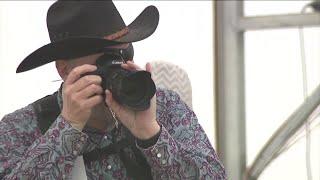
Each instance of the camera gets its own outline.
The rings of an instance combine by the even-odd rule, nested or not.
[[[156,91],[156,87],[154,82],[151,77],[151,73],[146,71],[133,71],[127,70],[121,67],[121,63],[122,64],[126,63],[123,56],[125,50],[121,49],[106,49],[103,55],[98,58],[96,62],[97,70],[86,74],[99,75],[102,79],[101,85],[104,90],[108,89],[112,92],[113,97],[119,104],[136,111],[142,111],[148,109],[150,106],[150,100],[154,95]]]

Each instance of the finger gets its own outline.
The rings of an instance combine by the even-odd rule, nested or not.
[[[105,101],[109,108],[111,108],[111,110],[117,114],[118,114],[119,108],[120,110],[120,105],[113,99],[112,94],[109,90],[107,90],[105,91],[106,97]]]
[[[125,69],[130,71],[134,71],[135,69],[126,64],[121,64],[121,67]]]
[[[85,99],[92,96],[97,95],[101,95],[103,92],[103,90],[101,86],[96,84],[92,84],[88,86],[82,90],[77,93],[78,97],[82,99]]]
[[[108,107],[110,103],[110,100],[111,102],[109,95],[110,97],[110,91],[109,90],[105,90],[105,102],[107,105]]]
[[[95,95],[95,96],[88,98],[90,99],[85,100],[83,104],[84,108],[88,108],[88,109],[92,108],[97,105],[101,103],[102,101],[103,103],[103,96],[99,95]]]
[[[111,108],[111,106],[113,99],[111,92],[109,90],[105,90],[105,97],[106,95],[105,101],[107,105]]]
[[[74,92],[78,92],[87,87],[91,85],[92,84],[98,85],[100,86],[102,80],[100,76],[96,75],[87,75],[79,79],[72,85],[72,89]]]
[[[72,70],[69,74],[65,82],[67,85],[72,84],[80,78],[82,74],[89,72],[95,71],[97,68],[97,67],[93,65],[86,64],[81,66],[76,67],[73,69]]]
[[[151,74],[152,69],[151,65],[148,61],[148,63],[146,63],[146,71],[150,72]]]
[[[142,68],[131,61],[128,61],[127,64],[129,67],[137,70],[144,70]]]
[[[134,66],[131,65],[131,66],[128,64],[121,64],[121,67],[129,71],[136,71],[141,69],[142,68],[138,69]]]

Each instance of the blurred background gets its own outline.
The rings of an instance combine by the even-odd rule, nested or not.
[[[280,179],[300,180],[305,179],[320,179],[320,134],[318,112],[317,108],[320,102],[316,97],[320,80],[320,1],[168,1],[149,1],[114,1],[125,22],[130,23],[147,5],[154,5],[160,10],[160,22],[155,34],[143,41],[134,44],[135,52],[135,62],[141,66],[153,61],[166,61],[177,65],[186,71],[191,82],[193,108],[200,122],[225,165],[229,179],[257,179],[261,180]],[[46,26],[46,11],[54,1],[0,1],[0,119],[7,114],[57,90],[61,82],[53,62],[28,72],[17,74],[15,72],[17,66],[28,54],[49,42]]]

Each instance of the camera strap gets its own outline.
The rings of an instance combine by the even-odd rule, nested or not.
[[[57,98],[58,91],[51,95],[48,95],[32,103],[33,106],[37,117],[38,125],[42,134],[46,134],[45,133],[49,128],[59,115],[61,111],[58,103]]]
[[[83,158],[85,162],[88,162],[97,160],[104,156],[107,156],[113,154],[118,154],[120,158],[126,169],[128,176],[136,180],[148,180],[152,179],[151,169],[144,156],[140,150],[136,147],[135,140],[134,136],[124,127],[125,133],[125,138],[111,144],[103,148],[94,149],[93,151],[84,154]],[[37,117],[38,125],[42,134],[46,132],[59,115],[61,111],[57,100],[57,96],[58,92],[55,92],[54,94],[46,96],[32,103]],[[124,150],[124,148],[128,148],[129,146],[132,150],[136,160],[132,160],[128,154]],[[116,127],[113,131],[117,131]]]

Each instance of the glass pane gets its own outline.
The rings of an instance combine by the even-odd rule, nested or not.
[[[305,52],[307,67],[307,71],[308,89],[309,93],[319,85],[320,79],[320,69],[319,71],[320,65],[320,27],[316,28],[309,28],[303,29]]]
[[[282,179],[289,179],[298,180],[307,179],[306,160],[306,140],[303,136],[300,141],[299,141],[294,145],[287,151],[281,155],[270,164],[261,175],[259,180]],[[317,121],[317,126],[312,130],[311,135],[311,169],[313,179],[319,179],[320,173],[319,169],[320,167],[320,145],[319,136],[320,138],[319,118],[315,121]]]
[[[312,1],[310,0],[288,1],[254,1],[246,0],[244,3],[244,12],[245,16],[255,16],[268,15],[281,14],[296,13],[300,13],[304,6]]]
[[[252,163],[257,154],[272,134],[288,117],[303,101],[303,88],[301,64],[301,56],[299,36],[299,29],[282,29],[278,30],[250,31],[245,33],[245,67],[246,89],[247,149],[248,166]],[[303,141],[299,141],[299,143],[289,150],[273,163],[263,175],[261,179],[306,179],[305,150]],[[307,70],[308,88],[310,93],[320,83],[320,28],[309,28],[304,30],[306,55]],[[319,161],[312,161],[312,167],[319,169]],[[312,147],[312,151],[319,152],[319,147]],[[319,137],[313,136],[314,141],[320,141]],[[288,169],[292,169],[292,173],[288,173]],[[299,168],[301,171],[294,171]]]

